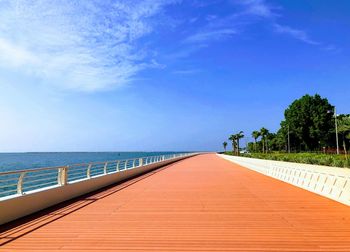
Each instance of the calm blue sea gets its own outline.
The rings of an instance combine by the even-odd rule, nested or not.
[[[33,152],[31,153],[0,153],[0,172],[45,167],[68,165],[80,163],[98,162],[105,161],[109,161],[127,159],[150,156],[170,154],[177,153],[175,152],[46,152]]]

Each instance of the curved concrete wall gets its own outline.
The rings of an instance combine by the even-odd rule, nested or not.
[[[54,205],[102,188],[140,175],[177,161],[196,155],[196,154],[188,156],[176,158],[127,170],[100,176],[85,180],[68,184],[63,186],[53,186],[51,187],[29,192],[23,195],[14,196],[14,197],[0,201],[0,225],[36,212]]]
[[[274,178],[315,193],[326,197],[350,206],[350,169],[315,165],[268,160],[240,157],[218,154],[221,157],[242,166]]]

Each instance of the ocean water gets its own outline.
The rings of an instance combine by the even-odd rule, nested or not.
[[[29,152],[27,153],[0,153],[0,172],[18,170],[31,169],[35,168],[48,167],[59,166],[83,163],[97,162],[119,160],[136,158],[141,157],[153,156],[171,154],[178,152]]]

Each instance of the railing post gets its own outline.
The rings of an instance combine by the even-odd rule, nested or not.
[[[125,167],[124,167],[126,171],[127,167],[128,160],[126,160],[125,163]]]
[[[139,166],[143,166],[143,158],[140,158],[139,161]]]
[[[68,176],[68,166],[60,168],[58,170],[58,184],[62,186],[66,185],[67,184]]]
[[[24,172],[22,172],[19,177],[18,179],[17,188],[17,193],[19,194],[23,194],[23,180],[26,173]]]
[[[87,170],[87,177],[88,179],[91,178],[91,170],[92,164],[89,164]]]
[[[108,162],[105,162],[104,167],[104,174],[106,175],[107,174],[107,170]]]
[[[120,161],[118,159],[116,166],[116,172],[119,172],[119,167]]]
[[[133,167],[131,168],[135,168],[136,163],[136,159],[134,159],[133,162]]]

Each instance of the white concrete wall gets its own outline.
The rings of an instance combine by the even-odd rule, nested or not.
[[[350,206],[350,169],[315,165],[268,160],[233,156],[218,154],[221,157],[242,166],[274,178],[304,189],[326,197]]]
[[[64,186],[54,186],[30,192],[23,195],[19,195],[0,201],[0,225],[36,212],[49,207],[68,200],[102,188],[131,178],[148,172],[174,162],[187,158],[192,156],[185,157],[180,157],[140,167],[109,174],[77,182],[70,183]]]

